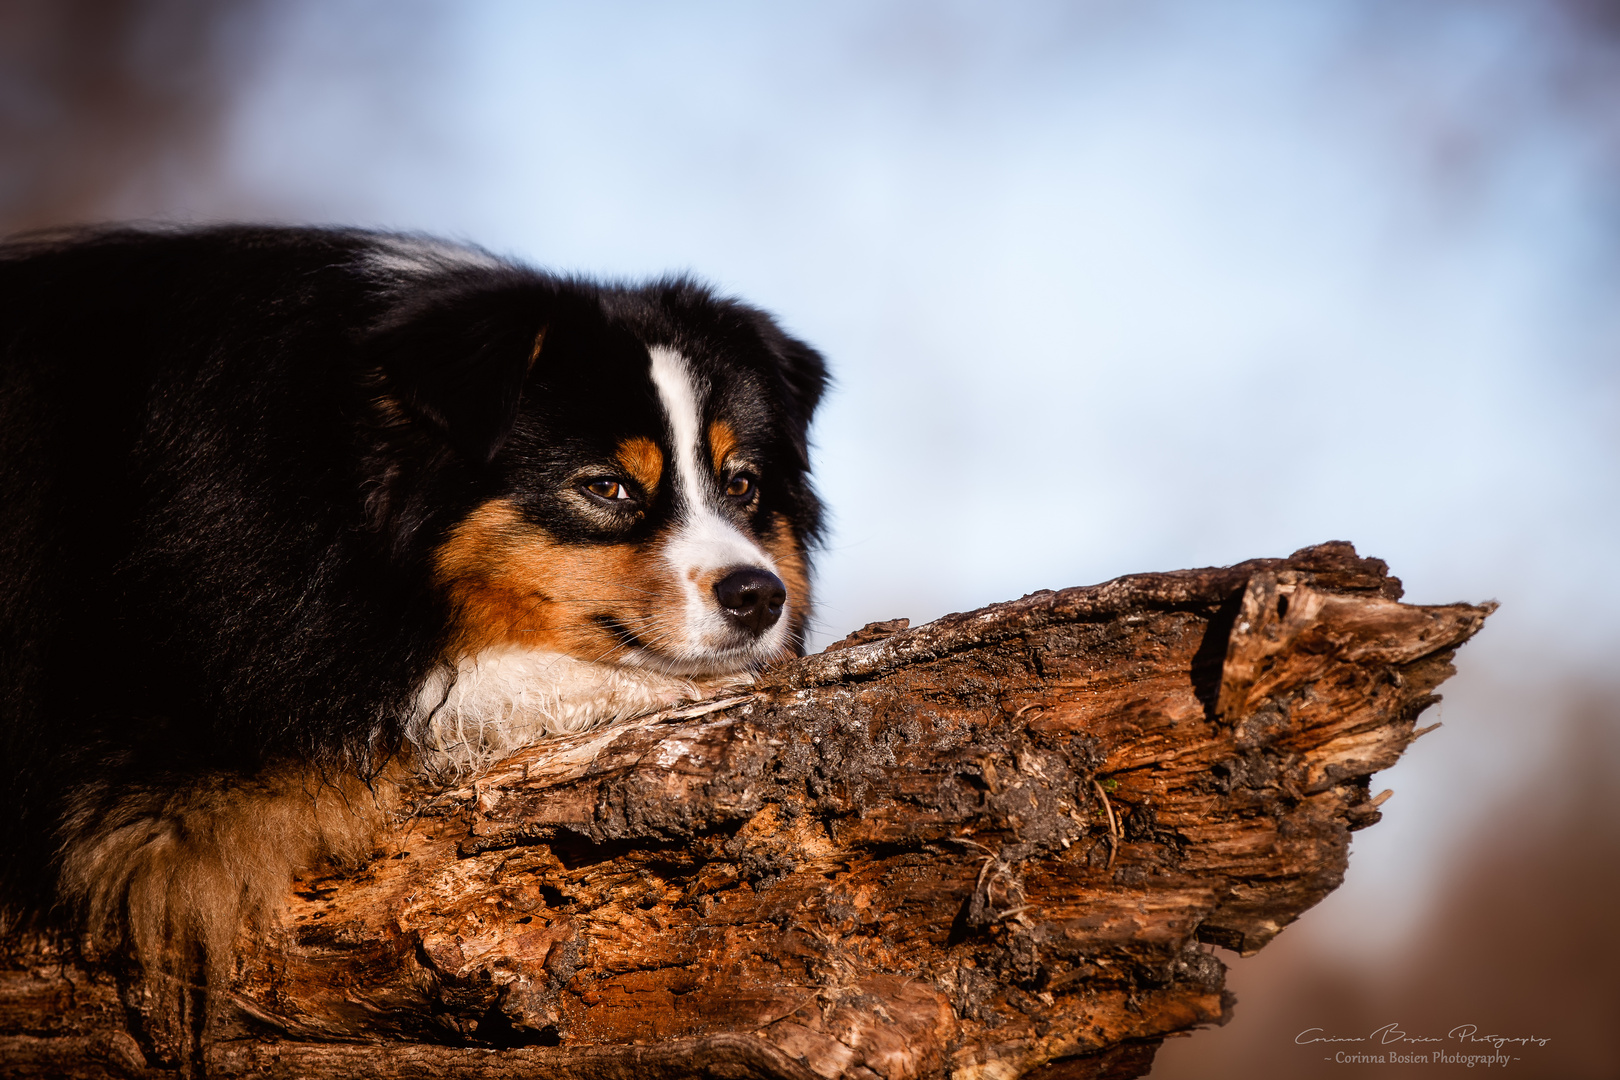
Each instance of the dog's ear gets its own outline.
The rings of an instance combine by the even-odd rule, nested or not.
[[[545,286],[528,278],[506,279],[503,275],[492,280],[470,282],[410,298],[395,309],[367,335],[365,345],[388,393],[414,417],[428,424],[464,461],[481,466],[489,463],[509,436],[515,423],[526,377],[540,352],[547,327],[551,296]]]
[[[759,333],[774,359],[775,388],[802,468],[809,468],[808,443],[808,428],[814,413],[827,387],[829,380],[825,361],[817,351],[803,342],[783,332],[771,318],[760,313],[756,323]]]

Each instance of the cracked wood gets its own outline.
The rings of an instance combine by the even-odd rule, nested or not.
[[[458,790],[407,790],[408,813],[366,866],[297,883],[276,924],[243,933],[229,1006],[210,1031],[209,1071],[217,1075],[884,1078],[1140,1076],[1164,1035],[1226,1020],[1232,1007],[1212,944],[1250,955],[1340,883],[1352,832],[1379,820],[1367,777],[1397,761],[1460,645],[1481,627],[1491,605],[1406,606],[1382,563],[1332,544],[1230,568],[1129,576],[1095,587],[1046,592],[916,627],[877,623],[825,652],[766,672],[750,692],[525,750]],[[107,979],[36,942],[23,942],[0,977],[0,1057],[17,1076],[69,1065],[81,1075],[152,1075]]]

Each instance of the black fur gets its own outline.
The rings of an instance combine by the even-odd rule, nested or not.
[[[6,907],[15,919],[49,910],[66,809],[99,803],[110,813],[134,790],[162,789],[201,775],[248,775],[293,758],[364,774],[400,747],[415,691],[445,649],[446,611],[429,578],[433,550],[476,504],[506,495],[561,539],[581,543],[620,539],[657,526],[659,506],[637,523],[613,527],[569,513],[556,494],[582,459],[599,457],[658,404],[646,375],[648,345],[676,345],[744,422],[740,435],[763,462],[758,520],[782,513],[805,545],[817,538],[821,510],[807,478],[807,426],[826,382],[821,358],[758,311],[682,279],[624,288],[549,275],[500,261],[412,251],[415,240],[352,231],[232,227],[182,231],[117,230],[22,239],[0,249],[0,769],[4,769],[0,863]]]

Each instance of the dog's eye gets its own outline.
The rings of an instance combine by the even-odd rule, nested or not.
[[[598,498],[610,501],[626,501],[632,497],[627,486],[618,480],[611,478],[600,478],[584,484],[585,490]]]
[[[732,477],[729,481],[725,492],[727,496],[734,499],[743,500],[749,498],[756,492],[756,481],[752,476],[746,473],[739,473]]]

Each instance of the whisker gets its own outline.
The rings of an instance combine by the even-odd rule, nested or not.
[[[666,628],[662,632],[647,636],[637,635],[640,639],[640,647],[650,651],[657,651],[674,639],[675,633]],[[627,642],[618,642],[612,647],[597,656],[593,662],[600,662],[621,652],[628,653],[633,647]],[[657,615],[643,617],[648,623],[653,623],[658,619]]]
[[[539,598],[538,603],[613,603],[636,599],[645,596],[655,595],[649,592],[636,593],[613,596],[583,597],[553,597],[547,596]]]
[[[655,615],[644,615],[640,616],[615,616],[613,621],[628,627],[639,627],[655,623],[659,616]],[[535,628],[513,627],[510,632],[522,634],[529,633],[541,633],[548,632],[554,628],[541,627]]]

